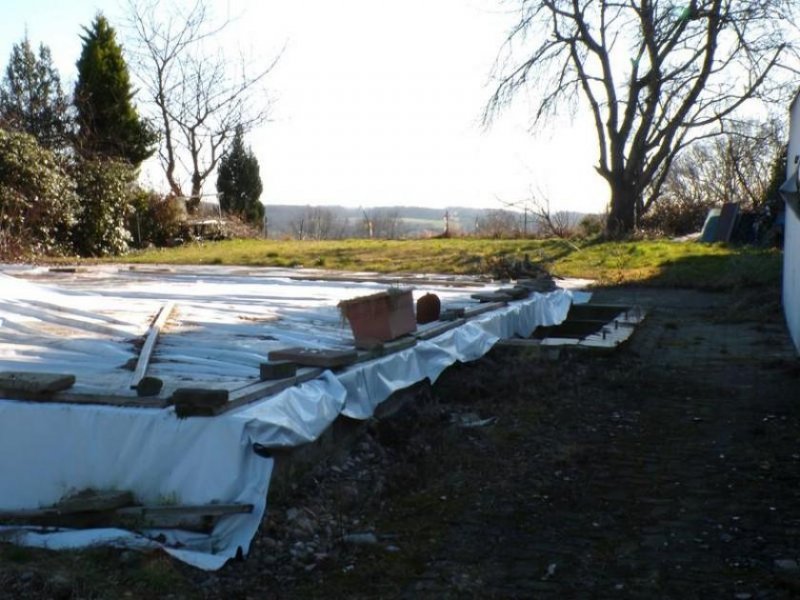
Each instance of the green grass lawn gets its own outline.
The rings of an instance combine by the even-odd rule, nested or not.
[[[177,248],[153,250],[124,256],[121,260],[133,263],[270,266],[275,267],[309,267],[353,271],[373,271],[383,273],[428,273],[475,274],[487,272],[487,260],[499,257],[522,259],[526,254],[532,262],[540,262],[556,275],[594,279],[603,284],[632,284],[719,289],[737,286],[777,285],[780,281],[781,254],[778,250],[692,242],[650,241],[589,243],[585,242],[574,243],[561,240],[493,240],[469,238],[448,239],[307,241],[237,240],[188,244]]]

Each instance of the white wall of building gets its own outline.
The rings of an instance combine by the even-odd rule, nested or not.
[[[800,208],[795,201],[794,208],[787,202],[784,244],[783,289],[783,302],[785,317],[795,346],[800,353],[800,213]],[[800,93],[791,106],[791,116],[787,166],[787,180],[798,176],[798,169],[800,165]]]

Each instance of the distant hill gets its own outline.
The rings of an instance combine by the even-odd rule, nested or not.
[[[444,208],[401,206],[358,208],[333,205],[334,206],[270,205],[265,206],[268,223],[268,237],[273,238],[289,237],[293,238],[328,239],[369,236],[368,221],[372,224],[374,237],[396,238],[433,236],[442,234],[445,230],[445,219],[449,224],[450,232],[454,234],[474,234],[481,224],[485,224],[499,212],[507,213],[511,222],[517,221],[517,227],[522,228],[523,213],[512,213],[498,209],[480,209],[456,206]],[[529,217],[528,231],[533,233],[537,230],[533,219]],[[569,213],[576,223],[583,217],[583,213]]]
[[[339,206],[265,205],[270,237],[297,236],[301,228],[305,231],[318,225],[328,227],[329,237],[348,237],[366,234],[366,219],[371,219],[376,227],[394,226],[396,237],[416,237],[442,234],[445,229],[445,215],[448,215],[451,231],[466,232],[474,232],[476,220],[481,218],[488,210],[463,207],[435,208],[399,206],[365,208],[367,209]],[[340,232],[345,235],[331,235],[332,232]]]

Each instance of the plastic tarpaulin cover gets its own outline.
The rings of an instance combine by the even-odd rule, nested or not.
[[[343,414],[349,417],[359,419],[370,418],[377,406],[394,392],[426,379],[434,382],[445,369],[456,362],[468,362],[479,358],[488,352],[499,339],[514,336],[528,337],[537,326],[547,326],[560,323],[565,319],[571,303],[571,292],[562,290],[547,294],[536,294],[530,299],[479,316],[430,340],[418,342],[416,346],[384,358],[350,368],[338,377],[348,392]]]
[[[0,498],[0,509],[11,510],[52,505],[69,494],[85,489],[135,490],[136,500],[146,504],[207,504],[215,502],[253,504],[252,513],[226,516],[220,520],[211,535],[158,530],[139,535],[118,530],[91,530],[44,533],[8,527],[0,529],[0,538],[48,548],[66,548],[112,542],[122,545],[161,545],[169,553],[202,569],[218,569],[241,548],[245,555],[264,514],[273,461],[252,451],[253,444],[292,446],[315,440],[330,424],[344,405],[345,388],[328,372],[320,379],[289,389],[261,403],[214,418],[176,418],[174,411],[60,404],[42,405],[10,401],[0,402],[0,472],[5,480]],[[156,536],[165,540],[163,544],[153,541]]]
[[[82,489],[130,490],[141,504],[209,504],[214,502],[252,504],[253,512],[222,517],[210,535],[158,529],[136,533],[113,529],[43,532],[34,528],[0,527],[0,539],[57,549],[100,544],[160,547],[180,559],[203,569],[218,569],[240,549],[245,553],[264,515],[273,461],[253,453],[253,446],[290,447],[316,440],[340,414],[359,419],[370,418],[377,406],[396,391],[428,378],[432,383],[451,363],[472,361],[486,354],[500,337],[529,336],[537,326],[561,323],[570,308],[571,292],[561,290],[532,297],[480,315],[458,327],[394,354],[332,373],[216,417],[178,419],[173,409],[148,409],[76,404],[19,402],[11,398],[0,399],[0,511],[47,507]],[[188,375],[200,383],[258,381],[258,363],[270,349],[300,344],[309,347],[351,348],[352,340],[335,307],[339,300],[386,287],[373,284],[308,281],[246,276],[214,270],[202,275],[178,270],[150,280],[145,274],[110,270],[48,286],[0,275],[0,370],[63,370],[79,374],[75,389],[96,394],[128,382],[130,374],[118,366],[136,356],[130,340],[143,334],[155,310],[168,298],[179,303],[176,332],[159,339],[158,354],[151,371],[163,377]],[[468,295],[485,287],[479,285],[434,289],[448,305],[475,305]],[[75,336],[74,328],[86,327],[88,332]],[[73,335],[60,335],[67,327]]]

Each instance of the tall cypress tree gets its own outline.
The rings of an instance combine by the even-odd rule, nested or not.
[[[98,14],[90,27],[84,29],[82,53],[77,63],[78,75],[74,99],[77,110],[78,134],[78,149],[84,156],[123,159],[136,166],[153,153],[156,136],[149,126],[140,118],[133,102],[134,92],[131,87],[129,72],[114,30],[102,14]]]
[[[251,149],[244,145],[242,126],[238,126],[235,131],[234,137],[230,146],[221,159],[218,167],[217,190],[220,196],[220,206],[223,211],[238,214],[251,223],[260,224],[264,215],[264,207],[259,200],[263,189],[259,171],[259,163]]]
[[[52,150],[66,147],[69,124],[67,99],[63,92],[59,75],[53,64],[50,49],[42,43],[39,47],[38,57],[34,52],[27,34],[21,42],[13,46],[3,81],[0,85],[0,122],[6,129],[27,133],[35,137],[42,146]]]

